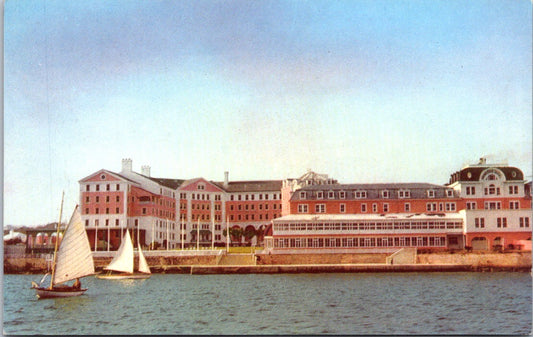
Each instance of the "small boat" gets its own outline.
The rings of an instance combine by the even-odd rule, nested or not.
[[[39,299],[50,298],[72,297],[82,295],[88,288],[81,288],[80,278],[95,274],[94,263],[87,234],[83,224],[78,206],[75,208],[58,249],[59,231],[63,201],[62,197],[61,208],[55,247],[51,278],[49,287],[44,287],[40,286],[44,281],[47,275],[44,276],[39,284],[32,282],[32,288],[36,290],[36,295]],[[63,283],[76,279],[75,283],[69,286]]]
[[[109,272],[96,275],[97,278],[104,279],[147,279],[152,275],[141,248],[139,244],[138,245],[139,265],[138,272],[134,272],[134,250],[131,238],[128,229],[124,237],[115,257],[112,260],[108,266],[103,269]]]

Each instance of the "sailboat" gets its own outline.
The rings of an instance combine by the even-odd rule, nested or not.
[[[95,274],[94,263],[87,234],[84,227],[78,205],[76,207],[72,215],[58,249],[59,231],[63,201],[62,201],[54,254],[54,262],[52,266],[52,274],[49,287],[43,287],[32,281],[32,288],[36,289],[36,294],[39,299],[78,296],[83,294],[88,288],[82,288],[79,282],[79,278]],[[66,285],[63,283],[76,279],[74,285]],[[41,281],[42,284],[47,275],[45,275]]]
[[[124,237],[115,257],[112,260],[108,266],[103,269],[108,271],[108,273],[95,275],[97,278],[104,279],[147,279],[152,275],[141,248],[139,244],[138,245],[139,265],[138,272],[134,272],[134,251],[132,242],[128,229]]]

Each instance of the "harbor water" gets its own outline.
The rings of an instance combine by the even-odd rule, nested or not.
[[[8,335],[27,334],[74,335],[125,334],[342,334],[469,334],[530,334],[532,327],[532,290],[531,273],[503,272],[487,273],[362,273],[206,275],[156,274],[146,280],[103,280],[90,277],[82,279],[82,285],[90,289],[82,296],[71,298],[38,300],[30,286],[31,281],[39,281],[42,275],[3,275],[3,332]]]

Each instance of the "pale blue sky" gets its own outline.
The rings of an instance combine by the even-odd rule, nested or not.
[[[447,183],[450,174],[485,155],[521,168],[530,181],[532,160],[532,6],[530,1],[394,1],[390,0],[304,1],[191,1],[42,1],[10,0],[5,2],[4,59],[4,224],[35,225],[57,221],[61,190],[66,190],[65,219],[79,199],[79,180],[102,168],[120,172],[122,158],[132,158],[134,171],[140,172],[141,165],[150,165],[153,177],[186,179],[200,176],[210,180],[223,180],[225,170],[230,171],[230,180],[281,179],[300,176],[309,168],[347,183],[384,182],[412,182]]]

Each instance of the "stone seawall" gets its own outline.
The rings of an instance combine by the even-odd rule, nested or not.
[[[416,264],[386,264],[388,254],[256,254],[256,264],[242,265],[219,264],[216,256],[212,255],[194,256],[153,256],[147,257],[147,261],[153,273],[188,273],[201,274],[224,273],[291,273],[314,272],[374,272],[437,271],[530,271],[532,264],[531,252],[495,253],[443,253],[417,254]],[[46,272],[50,263],[43,258],[20,258],[4,257],[4,274],[11,274],[23,273],[32,274],[37,274]],[[110,261],[111,257],[94,257],[96,272],[101,271]]]

